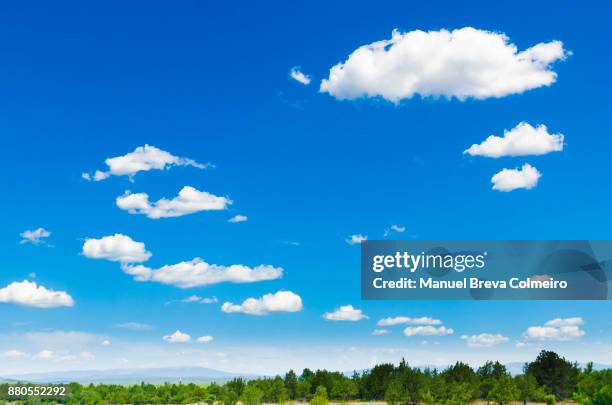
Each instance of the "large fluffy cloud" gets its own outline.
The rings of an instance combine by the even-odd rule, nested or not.
[[[74,305],[74,301],[70,295],[63,291],[54,291],[38,285],[34,282],[25,280],[21,282],[14,282],[0,289],[0,302],[40,308],[49,308],[66,306],[70,307]]]
[[[200,258],[196,258],[190,261],[185,261],[171,265],[166,265],[158,269],[154,269],[141,265],[133,265],[123,264],[122,269],[127,273],[134,276],[137,281],[154,281],[166,284],[174,285],[181,288],[188,288],[225,282],[240,283],[249,283],[268,280],[273,280],[282,277],[283,269],[267,265],[260,265],[253,268],[241,264],[226,266],[207,263]]]
[[[522,122],[509,131],[504,131],[503,137],[492,135],[486,138],[486,140],[479,144],[474,144],[463,153],[475,156],[482,156],[496,158],[506,156],[543,155],[552,152],[562,151],[564,146],[564,134],[550,134],[545,125],[540,125],[535,128],[526,122]]]
[[[548,341],[546,340],[562,341],[573,340],[581,337],[586,333],[580,327],[584,322],[582,318],[578,317],[572,318],[558,318],[548,321],[542,326],[530,326],[524,333],[522,338],[526,341]]]
[[[462,100],[471,97],[478,99],[506,96],[543,86],[548,86],[555,82],[557,75],[550,67],[553,62],[564,59],[568,54],[560,41],[539,43],[520,52],[505,34],[467,27],[451,31],[443,30],[426,32],[419,30],[404,33],[394,30],[391,39],[378,41],[360,47],[351,53],[346,61],[337,64],[330,69],[329,77],[321,82],[320,91],[328,93],[338,99],[350,99],[379,96],[395,103],[418,94],[422,96],[441,96],[449,98],[455,97]]]
[[[493,185],[492,189],[504,192],[512,191],[518,189],[531,189],[536,186],[542,174],[534,167],[526,163],[521,168],[509,169],[504,169],[494,175],[491,179]]]
[[[99,259],[103,259],[125,263],[143,262],[149,259],[152,254],[145,249],[145,244],[141,242],[137,242],[128,236],[121,234],[117,234],[110,236],[106,236],[99,239],[90,238],[86,239],[82,248],[82,254],[88,258]]]
[[[245,300],[240,304],[234,304],[230,302],[225,302],[222,306],[222,311],[228,313],[243,313],[253,315],[264,315],[273,312],[297,312],[302,310],[303,306],[302,301],[300,296],[290,291],[280,291],[264,295],[260,298],[249,298]]]
[[[337,308],[331,312],[327,312],[323,314],[323,318],[330,321],[357,321],[369,318],[363,312],[362,310],[355,308],[351,305],[345,305]]]
[[[404,335],[409,337],[414,336],[438,336],[449,335],[454,333],[454,329],[443,326],[436,327],[427,325],[429,326],[424,326],[408,327],[404,329]]]
[[[220,210],[224,210],[232,201],[225,197],[220,197],[204,191],[200,191],[190,186],[185,186],[179,191],[178,196],[171,199],[163,198],[155,202],[150,202],[148,194],[144,193],[133,193],[127,192],[116,199],[116,204],[120,209],[125,210],[132,214],[143,214],[153,219],[169,217],[177,217],[201,211]]]
[[[191,159],[175,156],[170,153],[149,145],[137,147],[134,151],[121,156],[109,158],[105,160],[108,170],[104,171],[97,170],[92,174],[83,172],[82,177],[87,180],[99,181],[107,178],[112,175],[119,176],[133,176],[140,171],[159,170],[167,169],[173,166],[192,166],[203,170],[207,165],[201,164]]]
[[[21,233],[20,235],[22,238],[20,242],[21,244],[25,244],[30,243],[36,245],[44,243],[45,239],[51,235],[51,232],[41,227],[34,230],[27,230]]]
[[[423,325],[439,325],[442,323],[440,320],[427,317],[420,317],[414,318],[402,316],[396,317],[391,317],[380,319],[377,324],[379,326],[390,326],[402,324]]]
[[[481,333],[477,335],[462,335],[461,339],[465,340],[468,346],[473,347],[491,347],[508,341],[510,339],[500,334]]]

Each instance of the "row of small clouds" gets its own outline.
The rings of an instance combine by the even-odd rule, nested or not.
[[[564,147],[564,135],[560,133],[554,134],[550,133],[544,124],[534,127],[527,122],[522,122],[510,130],[505,130],[503,136],[491,135],[479,144],[474,144],[464,151],[465,154],[490,158],[530,156],[544,155],[553,152],[562,152]],[[505,168],[492,176],[491,181],[493,183],[492,190],[507,192],[519,189],[531,189],[537,186],[538,182],[542,175],[535,166],[525,163],[520,167],[511,169]]]
[[[553,341],[567,341],[577,339],[585,335],[585,331],[580,328],[585,323],[581,317],[573,317],[569,318],[557,318],[547,321],[543,326],[529,326],[516,343],[516,347],[524,347],[534,342]],[[406,327],[403,331],[404,335],[409,337],[414,336],[437,336],[450,335],[454,333],[453,328],[448,328],[442,325],[440,320],[427,317],[413,318],[401,316],[400,317],[384,318],[378,321],[377,325],[384,327],[406,324],[415,325]],[[465,341],[469,347],[491,347],[510,341],[508,337],[498,333],[482,333],[473,335],[462,335],[460,338]],[[380,336],[391,333],[390,329],[374,329],[371,335]]]
[[[120,263],[123,271],[133,276],[136,281],[153,281],[165,284],[175,285],[180,288],[188,288],[225,282],[240,283],[249,283],[267,280],[273,280],[282,277],[283,268],[266,265],[261,265],[254,267],[250,267],[240,264],[236,264],[227,266],[223,265],[210,264],[197,257],[191,260],[163,266],[157,269],[138,264],[146,261],[152,256],[152,252],[147,251],[144,243],[135,241],[130,237],[121,233],[100,238],[89,238],[85,240],[81,253],[86,257],[94,259],[103,259]]]

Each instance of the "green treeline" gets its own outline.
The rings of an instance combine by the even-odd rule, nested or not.
[[[304,369],[300,376],[291,370],[283,376],[246,380],[238,378],[222,384],[201,385],[197,384],[170,384],[156,385],[143,383],[130,386],[98,384],[85,386],[75,383],[69,385],[70,395],[59,402],[74,404],[177,404],[200,403],[234,405],[239,401],[247,405],[258,405],[264,402],[281,404],[293,401],[309,401],[311,405],[326,405],[331,401],[337,402],[360,401],[385,401],[391,405],[411,404],[440,405],[464,405],[478,398],[496,404],[503,404],[513,401],[532,401],[553,404],[558,400],[573,399],[580,405],[612,405],[612,370],[593,371],[592,364],[583,369],[550,351],[542,351],[534,361],[524,365],[524,374],[512,377],[500,362],[488,362],[475,370],[460,361],[445,370],[411,368],[404,360],[397,366],[390,364],[380,364],[360,374],[355,372],[350,378],[339,372]],[[2,385],[0,392],[6,393],[7,384]],[[43,403],[30,399],[26,403]]]

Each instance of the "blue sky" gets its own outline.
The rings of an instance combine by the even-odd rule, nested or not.
[[[447,364],[459,359],[477,363],[488,358],[519,362],[530,359],[544,346],[576,360],[612,363],[609,302],[525,302],[361,301],[359,294],[359,247],[345,243],[355,233],[379,240],[393,223],[407,229],[388,237],[434,239],[610,239],[610,103],[609,5],[576,6],[568,2],[442,3],[435,6],[394,1],[374,7],[365,2],[255,5],[226,6],[220,3],[188,2],[170,7],[162,2],[88,4],[64,2],[57,4],[3,5],[0,14],[0,130],[3,142],[0,176],[5,192],[0,200],[1,287],[25,280],[71,295],[74,306],[42,309],[9,303],[1,304],[0,354],[16,350],[24,355],[3,359],[0,374],[42,370],[199,364],[231,371],[269,373],[308,366],[346,370],[365,368],[375,361],[398,361],[403,355],[414,364]],[[357,47],[390,38],[392,30],[452,30],[466,27],[505,33],[520,50],[559,39],[569,54],[549,67],[558,75],[553,84],[499,97],[456,99],[414,96],[395,104],[379,96],[342,100],[318,90],[333,65],[344,62]],[[155,268],[199,257],[214,264],[271,265],[285,270],[281,279],[244,284],[222,283],[186,289],[154,282],[138,282],[120,269],[119,263],[88,258],[82,252],[84,239],[126,234],[154,254],[145,265]],[[491,158],[466,156],[462,151],[492,134],[501,135],[523,121],[565,135],[564,151],[537,156]],[[151,200],[174,197],[184,185],[233,200],[226,210],[199,212],[174,218],[152,219],[118,209],[114,199],[127,191],[149,194]],[[131,181],[125,176],[113,176],[101,182],[85,181],[80,174],[105,169],[104,159],[125,155],[146,144],[215,167],[202,170],[186,166],[140,172]],[[281,290],[289,290],[302,297],[302,311],[258,316],[220,311],[222,302],[237,302]],[[438,318],[455,333],[444,336],[403,336],[401,326],[382,336],[371,336],[379,318],[401,316]],[[582,336],[568,340],[550,339],[516,348],[527,328],[570,316],[582,318]],[[491,176],[502,169],[519,167],[527,161],[543,174],[534,188],[504,192],[491,190]],[[370,318],[353,322],[325,321],[321,314],[351,304]],[[470,348],[460,335],[501,334],[509,340],[490,348]],[[214,335],[210,344],[170,344],[161,339],[177,330],[193,336]],[[42,227],[52,233],[42,244],[20,244],[20,233]],[[215,304],[165,303],[194,295],[219,298]],[[297,66],[313,80],[307,87],[289,77],[289,71]],[[151,326],[136,332],[117,326],[130,321]],[[227,223],[236,214],[248,215],[246,223]]]

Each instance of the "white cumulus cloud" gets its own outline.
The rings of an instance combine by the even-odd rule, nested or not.
[[[367,235],[357,234],[353,234],[355,235],[351,235],[346,241],[349,245],[353,245],[360,244],[368,239]]]
[[[0,303],[9,303],[24,306],[35,307],[39,308],[70,307],[74,305],[74,301],[70,295],[63,291],[57,291],[51,290],[39,285],[35,282],[24,280],[24,281],[11,283],[5,287],[0,289]]]
[[[462,335],[461,338],[466,341],[468,346],[473,347],[491,347],[508,341],[510,339],[500,334],[480,333],[482,334],[467,336],[469,335]]]
[[[243,301],[242,304],[234,304],[230,302],[225,302],[222,306],[222,311],[228,313],[243,313],[253,315],[265,315],[271,312],[298,312],[302,310],[303,306],[302,301],[300,296],[290,291],[282,291],[282,290],[273,294],[271,293],[263,295],[261,298],[249,298]]]
[[[493,185],[492,189],[504,192],[512,191],[518,189],[531,189],[536,186],[542,174],[534,167],[526,163],[521,168],[509,169],[504,169],[494,175],[491,179]]]
[[[128,176],[131,178],[137,173],[141,171],[158,170],[164,170],[174,166],[190,166],[203,169],[209,165],[199,163],[191,159],[175,156],[170,153],[149,145],[143,145],[145,146],[137,147],[134,151],[121,156],[114,157],[104,160],[109,170],[105,171],[96,170],[93,174],[83,172],[82,176],[85,180],[92,181],[100,181],[106,179],[112,175],[119,176]]]
[[[192,337],[188,334],[184,333],[179,330],[176,330],[173,334],[167,335],[162,338],[165,341],[169,343],[186,343],[190,341]]]
[[[542,326],[530,326],[524,333],[522,338],[526,341],[565,341],[577,339],[585,335],[585,332],[579,327],[584,323],[581,317],[575,317],[573,318],[558,318],[548,321]]]
[[[233,223],[247,222],[248,218],[246,215],[241,215],[239,214],[229,219],[228,222]]]
[[[9,350],[3,353],[2,355],[5,357],[13,359],[21,359],[27,357],[27,353],[17,350],[12,349],[14,350]]]
[[[311,82],[311,78],[310,76],[303,73],[299,68],[300,67],[295,67],[291,69],[289,74],[292,79],[304,85],[309,85]]]
[[[439,325],[442,323],[440,320],[428,317],[419,317],[415,318],[402,316],[396,317],[391,317],[380,319],[377,323],[378,326],[390,326],[402,324],[423,325]]]
[[[99,259],[103,259],[125,263],[143,262],[149,259],[152,254],[145,249],[145,244],[141,242],[137,242],[128,236],[121,234],[115,234],[111,236],[106,236],[99,239],[90,238],[86,239],[82,248],[82,254],[88,258]]]
[[[454,332],[453,328],[447,328],[443,326],[436,327],[427,325],[429,326],[422,326],[408,327],[404,329],[404,335],[409,336],[440,336],[453,334]]]
[[[116,204],[120,209],[128,211],[131,214],[142,214],[152,219],[156,219],[170,217],[179,217],[201,211],[222,210],[226,209],[233,201],[225,197],[220,197],[204,191],[200,191],[190,186],[185,186],[179,191],[178,196],[171,199],[163,198],[155,202],[150,202],[148,194],[144,193],[131,193],[128,191],[121,196],[116,198]]]
[[[375,329],[374,331],[373,329],[372,335],[377,336],[384,335],[389,333],[391,332],[387,329]]]
[[[22,239],[21,239],[20,243],[23,244],[31,243],[32,244],[37,245],[45,242],[45,239],[51,235],[51,232],[41,227],[34,230],[27,230],[21,233],[20,235]]]
[[[344,305],[337,308],[332,312],[327,312],[323,314],[323,318],[330,321],[358,321],[364,319],[368,319],[368,316],[364,314],[362,310],[355,308],[351,305]]]
[[[394,30],[390,39],[378,41],[360,47],[351,53],[346,61],[337,64],[330,69],[329,77],[321,82],[320,91],[328,93],[338,99],[355,99],[361,97],[381,97],[394,103],[418,94],[424,97],[430,96],[455,97],[461,100],[468,98],[483,99],[491,97],[502,97],[553,84],[558,76],[550,67],[553,62],[565,59],[568,54],[560,41],[540,43],[521,51],[502,33],[465,27],[453,30],[426,31],[416,30],[404,33]]]
[[[158,269],[154,269],[141,265],[134,265],[122,264],[122,270],[127,273],[134,276],[137,281],[153,281],[165,284],[174,285],[181,288],[188,288],[225,282],[238,283],[249,283],[261,281],[272,280],[282,277],[283,269],[267,265],[260,265],[253,268],[241,264],[226,266],[207,263],[200,258],[195,258],[190,261],[185,261],[171,265],[166,265]]]
[[[526,122],[521,122],[515,127],[507,132],[505,129],[503,137],[491,135],[485,139],[482,143],[473,145],[463,152],[465,154],[495,158],[506,156],[514,156],[543,155],[552,152],[559,152],[563,150],[564,144],[564,134],[550,134],[545,125],[540,125],[535,128]]]
[[[204,335],[206,336],[201,336],[196,339],[196,342],[199,343],[204,343],[202,344],[211,343],[214,339],[214,337],[209,335]]]

